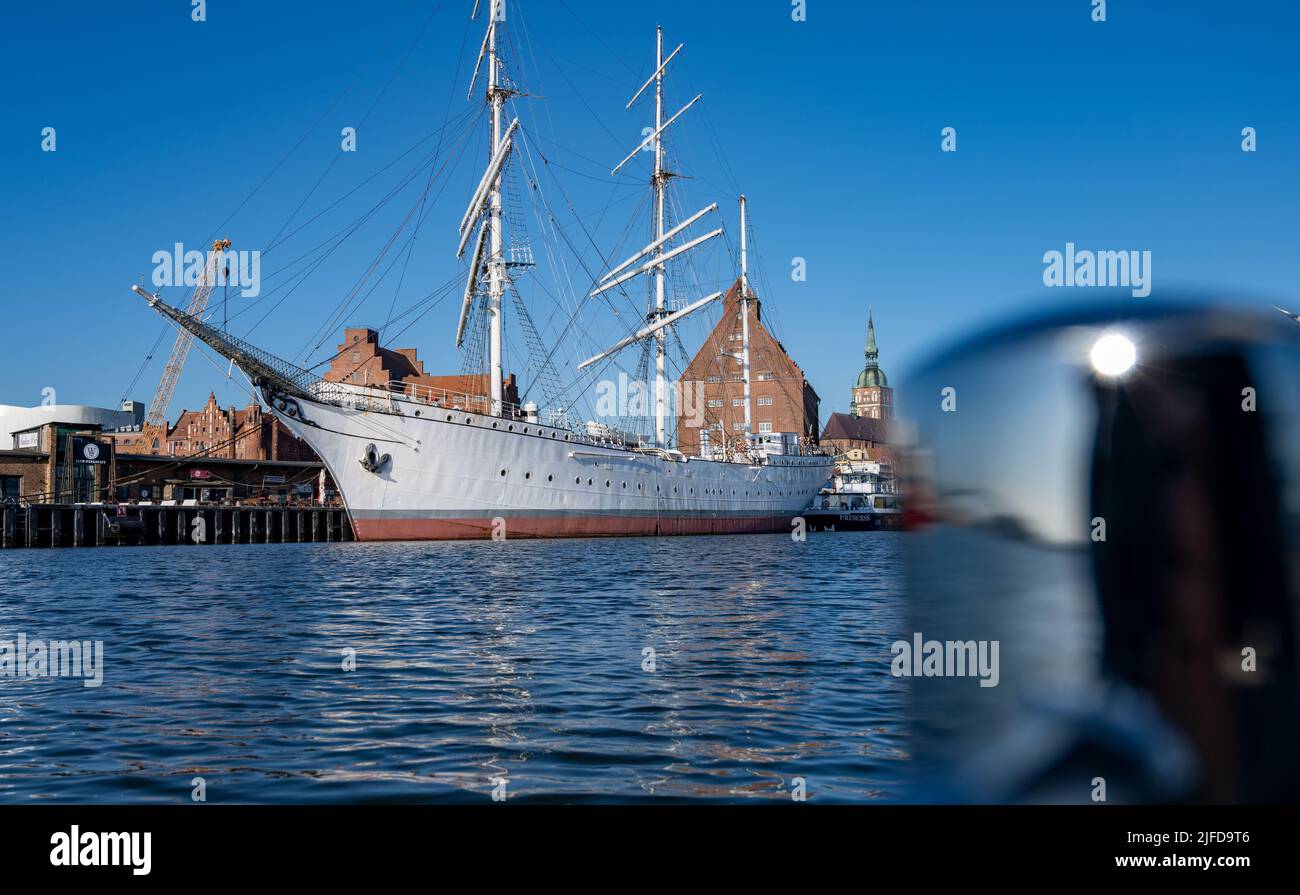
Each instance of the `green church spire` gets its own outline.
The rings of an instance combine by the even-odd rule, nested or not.
[[[872,312],[869,306],[867,338],[865,349],[866,363],[865,367],[859,375],[855,384],[855,388],[874,387],[886,387],[888,383],[887,378],[879,366],[878,361],[879,352],[877,345]]]
[[[869,315],[868,322],[867,339],[865,352],[869,365],[874,365],[878,358],[879,352],[877,346],[871,307],[869,307]]]

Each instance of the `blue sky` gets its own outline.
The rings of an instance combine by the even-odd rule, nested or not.
[[[562,226],[579,248],[590,238],[617,261],[645,242],[632,215],[645,193],[642,161],[615,181],[608,170],[638,142],[648,107],[622,108],[651,68],[655,23],[664,24],[668,46],[687,45],[668,82],[671,109],[705,93],[674,134],[684,214],[715,200],[734,241],[736,193],[749,195],[758,257],[756,283],[777,333],[821,394],[823,415],[847,408],[849,387],[861,366],[867,305],[873,306],[884,368],[895,380],[931,349],[1010,313],[1039,311],[1089,298],[1085,290],[1043,288],[1043,253],[1072,241],[1082,248],[1152,251],[1155,294],[1189,288],[1251,305],[1300,303],[1294,274],[1300,171],[1300,63],[1294,46],[1300,14],[1286,2],[1109,2],[1106,23],[1092,22],[1090,0],[886,3],[809,0],[807,22],[792,22],[787,0],[691,0],[621,4],[583,0],[513,0],[508,17],[513,36],[528,48],[514,69],[532,97],[519,101],[527,141],[552,163],[541,180],[553,208],[577,210]],[[163,326],[128,289],[153,271],[153,252],[228,234],[239,249],[265,249],[277,234],[305,227],[263,258],[264,292],[278,284],[274,272],[346,226],[395,182],[401,163],[315,221],[316,214],[452,118],[468,122],[479,107],[464,100],[482,23],[467,24],[470,0],[296,3],[213,0],[197,24],[186,0],[124,4],[29,4],[8,10],[1,73],[0,163],[5,357],[0,403],[33,405],[51,385],[62,402],[112,405],[126,393]],[[230,299],[231,330],[285,357],[319,360],[338,332],[318,333],[409,212],[425,181],[422,176],[336,251],[292,294]],[[413,243],[409,226],[382,261],[396,266],[344,320],[379,325],[457,274],[455,226],[484,161],[480,132],[458,154],[452,126],[438,159],[451,161],[431,192]],[[458,294],[389,330],[399,345],[418,345],[430,371],[459,372],[462,362],[451,346]],[[170,410],[197,406],[213,388],[223,404],[247,402],[247,389],[195,355]],[[593,315],[572,354],[619,338],[629,318]],[[720,246],[701,256],[701,290],[732,276],[734,251]],[[545,336],[564,328],[542,291],[523,289]],[[129,395],[149,400],[172,338],[169,334]],[[358,152],[339,153],[340,129],[358,127]],[[940,152],[940,130],[956,127],[958,152]],[[1260,150],[1242,153],[1240,132],[1256,127]],[[41,152],[41,130],[57,128],[57,152]],[[510,368],[523,369],[522,340],[508,345]],[[790,280],[795,257],[807,261],[807,282]],[[540,226],[530,217],[531,239],[542,261]],[[682,335],[691,350],[708,319]],[[579,275],[571,291],[585,293],[591,277]]]

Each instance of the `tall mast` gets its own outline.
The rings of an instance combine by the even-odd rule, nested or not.
[[[682,49],[681,43],[665,57],[662,27],[656,27],[656,69],[626,104],[629,110],[653,83],[655,98],[655,128],[611,172],[612,177],[645,150],[653,148],[654,162],[652,181],[654,205],[652,240],[629,258],[606,273],[590,293],[592,297],[616,288],[644,274],[651,274],[654,284],[654,302],[647,314],[647,324],[610,348],[579,364],[578,369],[584,369],[641,340],[653,338],[655,343],[655,444],[662,449],[668,446],[667,423],[666,339],[668,327],[724,295],[719,291],[670,314],[666,305],[666,262],[720,235],[724,231],[720,228],[671,248],[669,243],[718,207],[715,202],[666,231],[666,187],[673,173],[666,170],[663,133],[701,98],[701,93],[665,121],[664,112],[664,82],[668,65]]]
[[[655,298],[654,323],[665,315],[666,270],[663,260],[663,247],[666,176],[664,169],[663,124],[663,88],[665,69],[663,54],[663,35],[661,26],[656,27],[657,44],[656,71],[654,170],[652,180],[655,196],[654,240],[659,244],[655,258],[657,263],[654,269]],[[666,327],[655,332],[655,396],[656,446],[667,448],[666,415]]]
[[[489,343],[491,414],[499,417],[503,415],[502,319],[502,299],[505,275],[503,254],[501,189],[503,172],[499,170],[492,180],[488,203],[489,227],[488,289]],[[496,157],[501,147],[502,135],[502,115],[506,92],[500,84],[500,62],[497,51],[497,23],[505,20],[505,0],[492,0],[488,38],[488,81],[487,96],[492,110],[490,158]]]
[[[747,450],[752,429],[750,339],[749,315],[750,311],[750,295],[747,266],[747,201],[745,195],[739,197],[740,213],[741,299],[742,341],[741,355],[743,388],[744,414],[744,432]]]
[[[501,60],[498,51],[497,25],[505,20],[505,0],[490,0],[489,22],[470,83],[469,99],[473,97],[474,88],[485,58],[488,66],[487,99],[491,109],[489,162],[464,214],[459,227],[460,241],[456,252],[459,259],[476,235],[456,336],[457,349],[462,346],[467,324],[479,287],[480,273],[486,270],[489,328],[489,346],[490,414],[501,417],[504,411],[502,352],[502,299],[506,286],[506,266],[503,254],[503,217],[502,188],[505,166],[513,147],[513,138],[519,126],[517,117],[503,132],[504,103],[514,91],[503,84]],[[476,2],[472,18],[477,16],[478,6]]]

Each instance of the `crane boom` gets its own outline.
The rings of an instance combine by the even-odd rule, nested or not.
[[[142,429],[147,443],[155,443],[158,450],[164,448],[168,425],[167,413],[177,384],[188,357],[194,339],[188,331],[181,329],[178,333],[168,361],[154,396],[150,403]],[[229,239],[215,240],[208,257],[203,276],[193,292],[186,312],[195,317],[201,317],[206,308],[217,279],[217,268],[225,251],[229,249],[232,243]]]

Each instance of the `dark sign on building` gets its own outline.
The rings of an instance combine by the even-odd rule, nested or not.
[[[111,445],[93,439],[73,437],[72,441],[73,457],[74,462],[78,464],[95,465],[106,465],[110,459]]]

